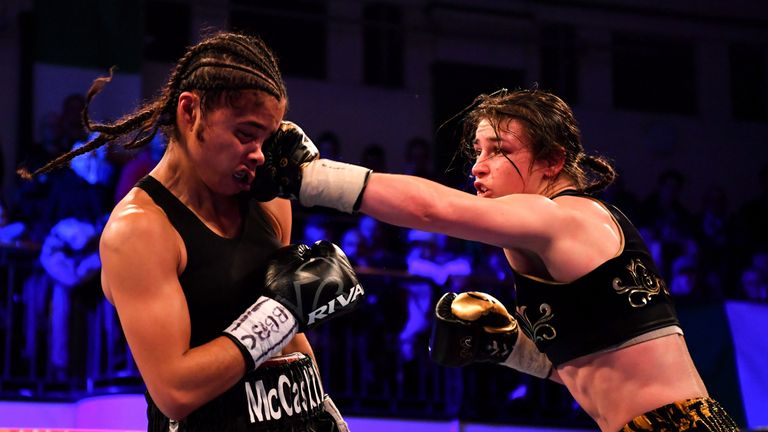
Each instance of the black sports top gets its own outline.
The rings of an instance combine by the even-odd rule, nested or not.
[[[161,207],[185,243],[188,263],[179,278],[188,306],[191,325],[190,347],[199,346],[216,338],[261,295],[264,269],[268,256],[282,245],[262,208],[253,200],[243,200],[243,213],[247,212],[243,220],[243,229],[237,238],[224,238],[211,231],[196,215],[158,181],[149,175],[138,181],[137,186],[145,190],[157,205]]]
[[[568,190],[557,195],[581,196],[600,202],[611,212],[623,235],[623,247],[619,255],[605,262],[592,271],[570,283],[557,283],[514,271],[517,301],[516,314],[522,329],[535,343],[540,351],[546,354],[555,366],[585,355],[618,346],[647,333],[672,326],[679,326],[672,299],[639,232],[618,208],[588,195]]]

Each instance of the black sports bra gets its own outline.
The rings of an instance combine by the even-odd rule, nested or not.
[[[648,333],[664,328],[673,328],[670,333],[679,332],[679,325],[672,299],[640,234],[624,214],[614,206],[585,194],[569,190],[556,195],[578,196],[595,200],[603,204],[613,215],[623,235],[624,245],[619,255],[605,262],[587,274],[570,283],[557,283],[514,271],[517,301],[516,315],[523,330],[550,359],[556,366],[578,357],[615,347]]]

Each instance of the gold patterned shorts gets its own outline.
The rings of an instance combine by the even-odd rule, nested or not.
[[[644,431],[665,432],[675,432],[679,431],[694,432],[707,432],[711,431],[724,432],[736,432],[740,430],[738,426],[717,401],[709,398],[697,398],[671,403],[636,417],[622,428],[620,432]]]

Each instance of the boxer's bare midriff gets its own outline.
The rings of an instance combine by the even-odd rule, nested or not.
[[[616,432],[636,416],[673,402],[687,399],[707,396],[707,391],[693,364],[683,337],[676,333],[617,350],[593,354],[570,361],[560,366],[558,372],[560,377],[580,406],[595,420],[603,432]]]

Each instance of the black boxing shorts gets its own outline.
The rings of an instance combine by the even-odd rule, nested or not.
[[[714,432],[737,432],[741,430],[738,426],[717,401],[709,398],[697,398],[677,402],[666,405],[636,417],[622,428],[620,432],[649,431]]]
[[[336,430],[335,422],[323,409],[323,388],[312,359],[300,352],[270,359],[248,374],[228,391],[199,408],[181,421],[172,421],[162,414],[147,393],[148,409],[148,432],[198,432],[207,431],[230,432],[328,432]]]

